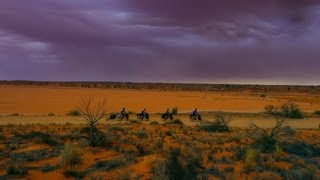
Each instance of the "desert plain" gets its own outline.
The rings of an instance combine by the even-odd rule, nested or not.
[[[0,179],[155,179],[320,179],[320,87],[311,86],[215,85],[196,86],[181,85],[134,84],[106,87],[93,83],[93,86],[54,84],[4,82],[0,84]],[[96,131],[102,139],[100,144],[90,144],[87,139],[90,134],[87,121],[83,115],[71,115],[67,113],[79,109],[79,100],[84,97],[95,97],[95,99],[106,99],[105,109],[107,114],[95,125]],[[267,113],[265,108],[270,105],[280,108],[287,103],[294,104],[301,111],[302,117],[293,118]],[[109,114],[119,112],[124,106],[130,115],[129,120],[108,120]],[[178,108],[173,120],[163,120],[160,115],[168,108]],[[151,117],[148,121],[139,121],[135,115],[145,108]],[[202,121],[190,121],[189,115],[196,107],[202,116]],[[227,129],[215,129],[215,122],[221,118],[228,122]],[[265,132],[274,143],[264,139]],[[275,127],[278,121],[283,120],[281,127]],[[274,129],[275,135],[270,137]]]

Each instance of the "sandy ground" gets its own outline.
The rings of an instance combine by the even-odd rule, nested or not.
[[[85,124],[86,122],[82,117],[62,116],[35,116],[29,115],[31,116],[0,116],[0,125],[4,125],[11,124],[16,125],[39,124],[49,125],[52,124],[64,124],[69,123],[77,125],[78,124]],[[268,117],[234,117],[229,126],[235,127],[239,127],[243,128],[250,127],[254,123],[262,127],[266,128],[270,128],[274,126],[275,122],[274,118]],[[287,125],[289,125],[293,128],[310,129],[317,129],[320,123],[320,118],[304,118],[306,119],[294,120],[287,120]],[[192,122],[189,120],[187,115],[179,115],[174,117],[182,120],[185,125],[190,126],[195,126],[199,124],[199,122]],[[102,124],[124,124],[129,123],[128,121],[110,120],[103,119],[99,122]],[[156,121],[162,124],[164,121],[160,119],[159,115],[151,115],[151,116],[149,121],[144,121],[141,123],[148,124],[153,121]],[[204,116],[204,121],[213,121],[215,117],[211,116]],[[135,119],[133,114],[131,119]]]
[[[113,89],[102,89],[68,88],[38,87],[26,86],[14,86],[2,85],[0,88],[0,114],[7,114],[18,113],[25,116],[0,116],[0,124],[49,124],[51,123],[62,124],[66,123],[79,124],[85,123],[81,117],[64,116],[68,111],[76,108],[80,97],[90,96],[107,99],[107,112],[118,112],[122,107],[126,107],[127,111],[134,112],[140,112],[142,108],[146,107],[149,113],[158,113],[162,112],[168,107],[178,107],[179,112],[186,113],[190,112],[196,107],[201,111],[218,111],[248,113],[255,113],[264,111],[265,105],[279,105],[288,101],[292,101],[299,105],[302,110],[310,113],[320,109],[320,95],[303,93],[288,92],[284,93],[280,92],[271,94],[246,92],[204,92],[148,91]],[[273,121],[265,117],[250,117],[243,116],[235,118],[231,125],[238,127],[247,127],[254,123],[260,124],[261,126],[270,127],[273,125]],[[308,119],[290,121],[290,126],[298,128],[317,128],[320,122],[319,118],[306,118]],[[189,121],[187,114],[175,117],[182,120],[187,125],[196,125],[197,123]],[[150,120],[161,122],[159,115],[153,114]],[[214,116],[205,116],[204,119],[211,121]],[[47,116],[48,113],[54,113],[59,116]],[[135,115],[131,115],[131,119],[135,119]],[[104,119],[101,123],[107,123]],[[110,123],[119,123],[117,122],[107,122]]]
[[[101,161],[112,160],[125,155],[131,154],[135,161],[109,171],[96,170],[88,173],[84,179],[98,179],[96,177],[103,177],[103,179],[120,179],[129,173],[131,177],[141,177],[141,179],[148,179],[152,177],[151,168],[156,160],[165,157],[169,149],[178,148],[185,154],[200,156],[202,167],[208,170],[213,168],[225,173],[229,179],[253,179],[257,177],[279,179],[280,175],[270,173],[270,169],[276,169],[286,173],[294,165],[298,165],[305,160],[281,151],[282,160],[275,160],[273,153],[265,154],[261,153],[260,167],[265,168],[263,172],[243,173],[244,163],[243,159],[237,159],[236,153],[240,152],[241,148],[251,145],[252,139],[247,136],[252,128],[248,128],[254,123],[263,128],[269,128],[274,126],[275,120],[271,117],[261,113],[266,105],[278,105],[290,101],[295,102],[303,111],[308,113],[309,117],[299,120],[288,120],[286,124],[297,130],[295,134],[281,137],[283,142],[288,141],[304,141],[319,148],[319,130],[320,118],[309,115],[316,110],[320,110],[320,95],[307,93],[283,92],[271,93],[233,92],[174,92],[98,89],[72,88],[59,88],[20,86],[0,86],[0,128],[0,178],[6,176],[9,165],[17,168],[24,166],[31,168],[23,179],[74,179],[64,177],[62,169],[58,166],[60,162],[60,155],[63,151],[60,146],[51,144],[49,140],[59,143],[66,144],[72,142],[81,152],[83,163],[79,166],[79,170],[88,170],[93,165]],[[117,139],[112,142],[113,149],[90,147],[79,137],[83,135],[82,130],[86,121],[80,116],[68,116],[64,114],[75,108],[80,97],[91,96],[108,99],[107,107],[108,113],[119,111],[122,107],[126,107],[129,112],[138,112],[145,106],[151,114],[150,120],[139,123],[132,123],[128,121],[122,121],[102,119],[98,126],[100,130]],[[224,133],[208,133],[195,127],[200,122],[191,122],[188,117],[188,113],[196,107],[201,111],[204,122],[213,121],[216,111],[223,111],[233,115],[231,125],[233,131]],[[182,120],[185,126],[165,124],[160,118],[159,113],[164,111],[168,107],[178,107],[181,114],[174,117]],[[49,159],[43,156],[41,160],[36,160],[39,154],[32,156],[39,151],[49,155]],[[41,168],[49,165],[58,168],[48,172],[43,172]],[[311,168],[315,168],[315,178],[320,176],[319,166],[315,163]],[[26,138],[36,132],[42,132],[46,136]],[[19,163],[15,158],[16,153],[23,157]],[[233,172],[227,173],[226,167],[233,167]],[[136,114],[131,114],[130,119],[136,119]],[[319,157],[312,157],[314,162],[318,162]],[[24,115],[16,116],[7,114],[18,113]],[[159,124],[148,125],[153,121],[157,121]],[[144,132],[148,137],[138,137]],[[209,176],[209,179],[217,179],[217,176]],[[60,153],[56,155],[51,150],[56,150]],[[48,113],[55,113],[55,116],[49,116]],[[305,168],[305,163],[300,165]],[[271,167],[268,171],[265,167]],[[149,151],[153,153],[143,153]]]
[[[241,112],[262,112],[265,106],[270,104],[277,105],[290,101],[297,103],[304,112],[313,112],[320,109],[320,94],[295,93],[294,91],[290,93],[286,92],[281,92],[269,94],[264,93],[241,92],[176,92],[146,91],[113,89],[96,89],[74,88],[30,87],[32,86],[12,86],[2,85],[0,88],[0,114],[20,113],[23,114],[42,114],[54,113],[63,115],[70,110],[76,108],[80,97],[88,96],[94,96],[98,98],[107,98],[107,112],[118,112],[122,107],[126,107],[128,111],[135,112],[140,112],[144,107],[151,113],[164,112],[166,108],[178,107],[179,112],[191,112],[196,106],[199,110],[206,111],[218,111]],[[263,94],[267,97],[260,96]]]

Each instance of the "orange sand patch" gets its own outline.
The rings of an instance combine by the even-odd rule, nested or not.
[[[63,175],[61,170],[57,170],[52,172],[44,173],[40,171],[34,170],[30,170],[28,173],[28,177],[29,179],[44,180],[58,180],[56,179],[63,180],[70,180],[75,178],[67,178]]]
[[[153,154],[154,155],[150,155],[143,157],[141,157],[138,162],[139,163],[134,164],[131,168],[134,173],[135,171],[135,176],[139,176],[148,174],[152,165],[152,164],[158,157],[157,155]]]
[[[109,160],[114,158],[119,154],[113,151],[110,151],[104,148],[95,149],[93,153],[92,148],[84,148],[86,149],[82,149],[83,155],[83,160],[84,164],[80,167],[83,168],[88,168],[94,164],[95,163],[99,161],[102,161]]]
[[[289,170],[292,166],[292,165],[286,162],[274,162],[274,166],[282,169]]]
[[[36,145],[29,146],[25,148],[19,149],[12,152],[14,153],[18,153],[31,151],[45,149],[52,149],[51,146],[50,146],[46,144],[34,144]]]
[[[178,107],[180,112],[189,112],[196,107],[201,110],[208,111],[225,111],[248,112],[259,112],[263,111],[265,106],[271,104],[280,104],[289,100],[293,100],[300,105],[303,110],[311,112],[320,109],[320,100],[319,95],[313,94],[297,94],[288,92],[276,94],[269,94],[265,97],[261,97],[248,92],[185,92],[179,91],[175,92],[159,91],[108,89],[62,88],[44,87],[16,86],[1,86],[0,87],[0,113],[46,114],[51,113],[65,114],[70,110],[74,109],[77,104],[79,98],[85,96],[93,96],[108,99],[107,108],[109,112],[119,111],[122,107],[126,107],[128,111],[138,112],[145,107],[151,112],[162,112],[168,107]]]

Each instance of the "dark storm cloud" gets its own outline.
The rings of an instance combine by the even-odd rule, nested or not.
[[[126,81],[209,82],[260,83],[295,83],[299,84],[318,83],[320,74],[315,67],[320,65],[318,58],[320,54],[317,49],[320,43],[320,6],[317,0],[208,0],[198,1],[172,0],[164,1],[134,0],[108,1],[94,0],[89,1],[81,0],[76,1],[68,0],[45,0],[41,1],[31,0],[24,2],[17,0],[1,0],[0,5],[0,64],[0,79],[66,80],[103,80]]]

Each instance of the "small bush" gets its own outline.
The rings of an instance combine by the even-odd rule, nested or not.
[[[304,115],[298,106],[294,103],[287,102],[289,103],[284,103],[281,107],[273,106],[274,105],[269,105],[265,107],[265,112],[268,114],[280,116],[292,119],[301,119],[305,116]]]
[[[269,105],[265,107],[265,111],[267,114],[274,115],[278,115],[279,113],[278,107],[273,105]]]
[[[178,109],[179,108],[176,107],[172,108],[172,113],[173,115],[177,115],[178,113]]]
[[[171,120],[167,121],[167,124],[175,124],[184,125],[183,121],[179,119],[174,119],[176,120]]]
[[[179,162],[180,150],[176,149],[173,150],[171,150],[168,157],[167,158],[165,162],[165,173],[169,178],[170,179],[181,179],[184,175],[184,173],[182,165],[180,161]]]
[[[158,125],[160,123],[156,121],[152,121],[151,123],[150,121],[150,125]]]
[[[166,130],[165,135],[169,136],[173,136],[172,135],[171,131],[167,131]]]
[[[276,145],[274,154],[276,161],[279,161],[282,156],[283,156],[283,152],[282,148],[278,145]]]
[[[255,140],[254,144],[253,142],[253,147],[265,153],[273,152],[276,148],[276,146],[278,142],[278,136],[281,134],[285,133],[283,126],[283,125],[285,122],[285,120],[281,119],[276,119],[276,123],[274,127],[271,129],[264,129],[254,124],[253,125],[254,130],[253,137]]]
[[[235,149],[234,155],[237,160],[243,160],[248,150],[246,148],[242,148],[238,147]]]
[[[257,165],[257,158],[258,152],[256,150],[250,149],[246,152],[244,159],[244,168],[249,171],[251,171],[255,169]]]
[[[141,122],[137,120],[130,120],[129,122],[133,124],[141,124]]]
[[[76,110],[72,110],[70,111],[65,115],[76,116],[80,116],[81,115],[80,111]]]
[[[276,149],[277,142],[278,142],[274,137],[266,136],[261,136],[260,138],[259,136],[253,144],[253,147],[262,151],[263,152],[267,153],[272,152]]]
[[[313,146],[304,142],[296,141],[291,143],[287,142],[283,142],[282,145],[284,151],[291,154],[294,154],[301,157],[309,157],[320,156],[320,148],[318,147]]]
[[[169,154],[165,160],[161,160],[155,161],[155,162],[152,168],[152,171],[154,175],[153,179],[197,179],[198,174],[196,170],[196,169],[201,168],[200,164],[201,158],[198,153],[194,153],[193,150],[187,150],[185,154],[181,154],[179,149],[172,149],[169,153]]]
[[[316,177],[315,171],[305,168],[292,168],[283,175],[283,179],[291,180],[295,179],[293,180],[311,180],[316,178],[315,175]]]
[[[114,125],[108,128],[110,131],[119,131],[123,132],[124,130],[124,128],[116,125]]]
[[[115,159],[103,161],[99,161],[93,165],[91,166],[89,170],[93,171],[94,170],[110,171],[116,168],[123,167],[128,165],[134,162],[134,157],[130,156],[123,156]]]
[[[85,171],[73,170],[66,170],[64,171],[63,172],[64,176],[67,177],[73,177],[77,179],[82,179],[86,174],[86,172]]]
[[[10,114],[10,116],[20,116],[20,114],[18,113],[14,113]]]
[[[320,116],[320,110],[318,110],[314,112],[315,115]]]
[[[55,113],[49,113],[48,116],[55,116]]]
[[[138,138],[143,139],[147,139],[148,137],[148,133],[146,131],[142,130],[139,130],[134,133]]]
[[[42,134],[42,135],[37,138],[39,138],[39,142],[42,143],[47,144],[51,146],[58,146],[59,144],[58,142],[53,139],[50,135],[46,134]]]
[[[41,171],[45,173],[54,171],[58,169],[58,166],[53,166],[49,164],[47,164],[41,167],[40,168]]]
[[[220,115],[218,115],[217,114],[216,119],[214,122],[205,124],[201,124],[199,127],[200,129],[209,132],[230,132],[229,124],[231,121],[230,116],[227,120],[224,116]]]
[[[285,126],[282,130],[284,134],[292,136],[296,134],[296,130],[289,126]]]
[[[288,116],[285,116],[292,119],[302,119],[304,116],[300,109],[293,109]]]
[[[60,167],[65,171],[73,170],[73,169],[78,167],[78,166],[82,164],[83,161],[81,152],[72,144],[69,144],[65,145],[64,149],[60,156]]]
[[[14,175],[23,176],[27,174],[29,169],[29,168],[25,166],[20,163],[16,163],[18,164],[8,166],[7,171],[7,175]]]

